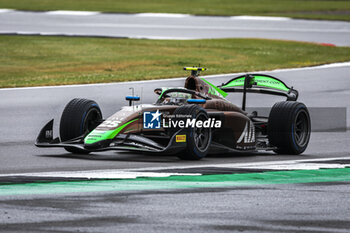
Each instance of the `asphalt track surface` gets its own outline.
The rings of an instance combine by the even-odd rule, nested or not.
[[[92,232],[217,232],[347,232],[350,227],[349,181],[335,182],[241,186],[221,188],[205,188],[121,191],[88,193],[84,192],[40,195],[32,194],[0,195],[0,232]],[[350,130],[343,132],[331,132],[335,129],[325,127],[322,132],[313,132],[308,149],[300,156],[279,156],[272,153],[212,155],[200,161],[182,161],[173,156],[158,156],[129,153],[107,152],[88,155],[72,155],[61,149],[41,149],[34,147],[34,141],[40,129],[49,120],[55,117],[55,129],[57,133],[59,119],[65,104],[74,97],[94,99],[98,102],[105,118],[127,104],[123,97],[130,94],[129,87],[134,87],[144,103],[153,103],[157,97],[153,93],[154,88],[164,86],[183,86],[183,79],[140,82],[34,88],[0,89],[0,175],[5,176],[15,173],[38,172],[52,172],[111,169],[147,169],[194,166],[207,166],[245,163],[289,161],[293,160],[350,157]],[[97,14],[81,16],[37,13],[9,12],[0,14],[0,32],[48,33],[59,34],[73,33],[115,36],[159,38],[177,38],[258,37],[332,43],[339,45],[349,45],[349,23],[305,20],[259,20],[218,17],[164,17],[127,15]],[[268,72],[264,72],[278,77],[301,92],[299,100],[309,107],[345,107],[349,116],[350,82],[350,64],[334,67],[325,67]],[[248,107],[268,107],[282,98],[262,95],[249,95]],[[219,75],[206,78],[215,84],[221,84],[235,75]],[[241,94],[234,94],[228,98],[240,106]],[[337,119],[337,112],[331,113],[329,119]],[[171,31],[164,30],[165,25],[173,25]]]
[[[99,192],[84,192],[72,193],[0,195],[0,232],[51,232],[241,232],[348,232],[350,225],[348,197],[350,190],[348,181],[301,184],[271,184],[244,186],[205,188],[146,190]],[[152,103],[157,98],[152,89],[161,86],[182,86],[185,79],[173,79],[142,82],[34,88],[0,89],[0,126],[1,130],[0,147],[1,175],[8,175],[13,173],[74,171],[89,170],[139,168],[150,169],[156,167],[164,169],[168,167],[202,165],[210,167],[214,164],[231,164],[264,161],[274,161],[344,157],[349,157],[350,145],[350,132],[313,132],[309,146],[302,156],[279,156],[272,153],[248,154],[234,154],[210,156],[200,161],[182,161],[172,156],[157,156],[128,153],[105,152],[100,154],[82,155],[71,155],[60,149],[41,149],[34,147],[33,143],[41,127],[54,116],[56,122],[55,127],[57,135],[57,124],[65,104],[71,99],[76,97],[94,99],[99,103],[105,117],[119,110],[126,103],[124,96],[130,94],[129,87],[134,87],[144,103]],[[310,107],[349,107],[350,103],[349,78],[350,65],[328,68],[324,67],[307,69],[265,72],[277,76],[300,91],[300,100]],[[248,100],[248,105],[254,107],[268,107],[281,98],[262,95],[252,95]],[[229,79],[235,75],[225,75],[206,78],[216,85]],[[241,94],[236,94],[228,99],[240,105]]]
[[[41,12],[32,12],[10,11],[4,10],[0,12],[0,33],[5,34],[17,33],[24,34],[65,35],[97,36],[139,38],[160,39],[191,39],[214,38],[259,38],[292,40],[322,43],[332,43],[339,46],[350,46],[350,22],[332,21],[298,20],[281,17],[249,17],[245,16],[227,17],[217,17],[195,16],[175,14],[104,14],[93,12],[69,12],[65,11]]]
[[[215,232],[325,232],[329,233],[342,232],[347,232],[350,227],[348,198],[349,192],[349,182],[340,182],[336,183],[298,184],[291,185],[289,184],[262,186],[189,190],[179,190],[128,192],[98,193],[67,195],[52,195],[9,197],[1,197],[0,202],[1,211],[0,220],[0,231],[5,232],[33,232]]]

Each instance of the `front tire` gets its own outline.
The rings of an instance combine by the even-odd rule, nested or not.
[[[272,108],[269,116],[268,125],[268,137],[270,145],[277,147],[274,151],[279,154],[288,154],[297,155],[303,153],[307,147],[310,138],[311,130],[311,123],[309,113],[307,107],[303,103],[291,101],[283,101],[275,104]]]
[[[60,124],[60,137],[62,142],[67,141],[89,133],[98,126],[102,119],[102,114],[100,109],[97,103],[92,100],[75,98],[68,103],[65,108],[62,114]],[[64,147],[69,152],[83,154],[88,154],[88,151],[82,150],[76,148],[72,148]]]
[[[187,143],[185,151],[178,154],[178,158],[185,160],[198,160],[204,158],[208,153],[212,138],[211,129],[202,127],[203,128],[191,127],[186,130],[186,143]],[[202,108],[196,105],[186,105],[178,108],[174,111],[174,115],[190,115],[192,119],[196,119],[196,121],[200,120],[203,121],[208,120],[208,115],[206,111]],[[179,118],[176,120],[186,120],[187,118]],[[178,129],[173,130],[177,131]]]

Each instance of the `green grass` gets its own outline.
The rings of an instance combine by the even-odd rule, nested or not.
[[[344,20],[350,20],[350,0],[255,0],[175,0],[131,0],[127,1],[119,0],[86,0],[82,1],[74,0],[0,0],[0,8],[6,8],[24,10],[75,10],[92,11],[115,12],[131,13],[146,12],[184,13],[202,15],[256,15],[279,16],[285,16],[301,18]]]
[[[334,62],[350,61],[350,47],[328,47],[310,43],[256,39],[218,39],[178,41],[168,40],[149,40],[127,39],[96,38],[58,37],[23,36],[0,36],[0,87],[14,87],[29,86],[74,84],[156,79],[186,76],[187,72],[181,70],[184,66],[201,64],[209,69],[203,74],[212,74],[250,71],[309,66]]]

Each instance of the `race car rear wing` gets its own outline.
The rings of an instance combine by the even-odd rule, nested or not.
[[[218,87],[222,90],[226,92],[243,92],[242,109],[245,110],[246,100],[246,92],[254,93],[258,93],[276,95],[283,96],[287,97],[287,100],[292,101],[296,101],[298,97],[298,91],[292,87],[288,87],[284,82],[272,76],[261,74],[245,74],[247,75],[242,75],[234,78]]]

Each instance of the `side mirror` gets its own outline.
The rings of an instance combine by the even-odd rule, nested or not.
[[[154,91],[155,94],[160,95],[162,94],[162,88],[156,88]]]
[[[206,102],[206,100],[204,99],[187,99],[187,103],[192,104],[205,104]]]
[[[140,99],[140,97],[138,96],[126,96],[125,98],[128,102],[129,100],[129,106],[131,106],[133,101],[139,101]]]

